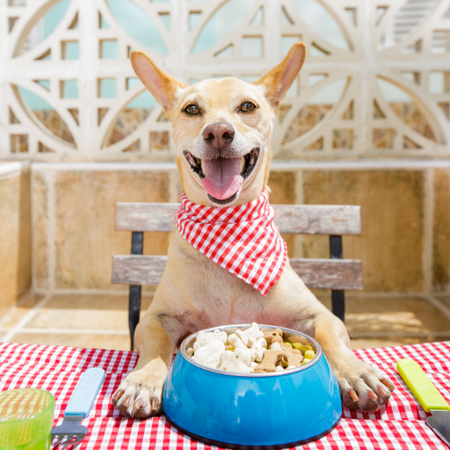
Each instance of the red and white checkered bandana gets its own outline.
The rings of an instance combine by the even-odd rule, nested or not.
[[[175,217],[178,230],[183,237],[196,249],[210,259],[258,290],[265,296],[273,285],[277,282],[281,275],[285,265],[287,254],[286,244],[273,221],[275,214],[273,207],[269,204],[267,191],[263,191],[261,195],[253,201],[242,205],[221,208],[198,205],[190,201],[183,192],[181,196],[181,205],[177,211]]]

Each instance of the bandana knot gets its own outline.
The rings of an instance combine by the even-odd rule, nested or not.
[[[259,291],[264,297],[279,279],[286,263],[287,251],[286,242],[282,239],[277,227],[273,221],[275,212],[268,200],[268,192],[264,190],[258,198],[248,203],[236,206],[220,208],[199,205],[190,201],[183,192],[181,196],[181,204],[177,211],[175,216],[177,228],[181,235],[195,248],[204,255]]]

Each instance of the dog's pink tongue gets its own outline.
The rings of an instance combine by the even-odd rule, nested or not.
[[[202,184],[208,194],[217,199],[222,200],[227,199],[234,195],[239,189],[244,180],[239,171],[239,166],[240,158],[219,158],[221,159],[204,160],[205,177],[202,180]]]

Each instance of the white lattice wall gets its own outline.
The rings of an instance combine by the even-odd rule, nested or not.
[[[301,38],[310,52],[297,84],[292,88],[275,126],[272,146],[274,159],[334,159],[450,156],[450,0],[315,0],[277,0],[245,0],[249,6],[245,18],[229,20],[224,13],[221,29],[232,30],[209,48],[204,34],[212,17],[220,16],[229,3],[225,0],[194,1],[182,0],[161,1],[132,0],[156,26],[154,48],[167,48],[167,56],[146,47],[123,29],[105,0],[72,0],[64,16],[52,33],[38,45],[29,45],[39,38],[39,20],[58,0],[0,0],[0,159],[88,160],[174,160],[174,146],[168,135],[170,124],[163,118],[161,107],[127,108],[128,104],[144,90],[142,84],[135,83],[128,57],[130,49],[142,49],[166,70],[187,83],[213,76],[236,76],[252,81],[278,63],[291,43]],[[322,7],[328,11],[328,19],[344,38],[330,39],[317,29],[317,22],[310,19]],[[35,94],[52,107],[51,113],[30,108],[21,93],[24,89]],[[102,97],[104,84],[115,84],[115,97]],[[199,52],[196,44],[200,36],[206,49]],[[78,95],[68,95],[69,88],[77,85]],[[106,59],[106,48],[111,44],[114,54]]]

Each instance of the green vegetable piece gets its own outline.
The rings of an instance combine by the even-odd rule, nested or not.
[[[313,350],[310,350],[306,351],[304,355],[305,357],[305,358],[309,359],[313,359],[315,356],[315,352]]]

